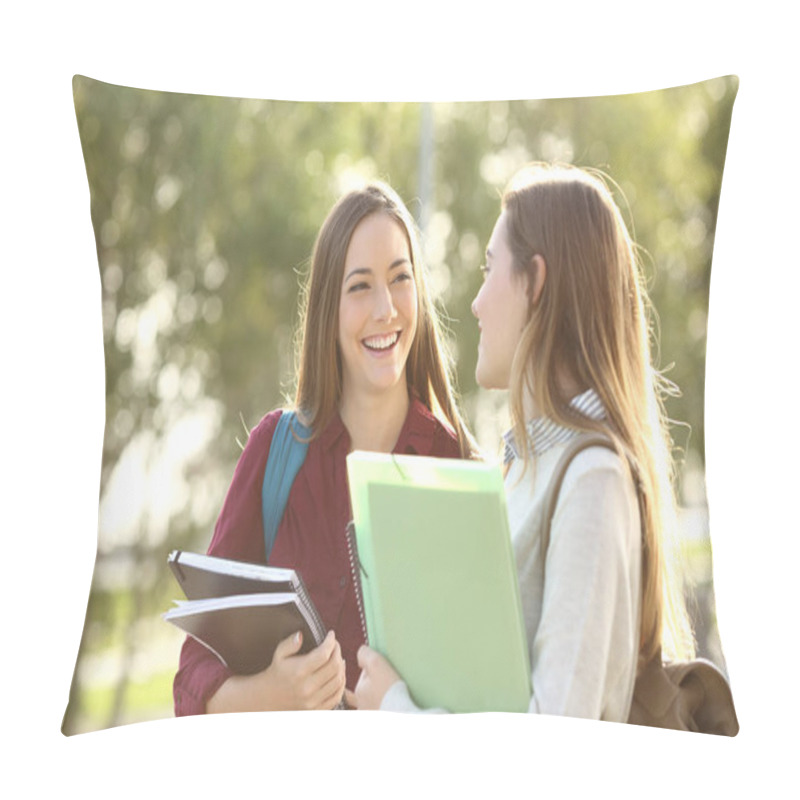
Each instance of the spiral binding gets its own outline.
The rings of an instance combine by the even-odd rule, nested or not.
[[[354,523],[351,519],[346,528],[346,540],[350,565],[354,588],[364,641],[369,642],[367,631],[363,601],[362,589],[359,571],[359,567],[365,573],[358,557]]]
[[[310,628],[317,638],[316,644],[320,644],[327,633],[325,626],[318,614],[317,609],[311,601],[304,583],[300,575],[296,574],[293,583],[296,592],[301,601],[300,608]]]

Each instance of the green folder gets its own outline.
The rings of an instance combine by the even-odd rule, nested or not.
[[[510,537],[502,475],[498,466],[474,461],[356,452],[346,458],[353,513],[355,547],[351,547],[354,571],[360,574],[361,600],[366,633],[370,646],[385,655],[404,679],[415,702],[422,708],[443,708],[452,712],[527,711],[531,694],[529,659],[515,561]]]

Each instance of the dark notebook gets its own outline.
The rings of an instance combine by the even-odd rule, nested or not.
[[[177,602],[163,617],[210,649],[235,674],[252,674],[268,667],[278,643],[299,630],[303,635],[302,653],[309,651],[323,641],[326,631],[299,575],[293,570],[248,563],[174,550],[167,561],[188,600]]]

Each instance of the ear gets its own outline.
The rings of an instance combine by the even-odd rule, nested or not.
[[[547,275],[547,270],[546,263],[543,257],[537,254],[533,256],[531,261],[532,267],[528,284],[528,293],[531,305],[534,306],[538,303],[544,287]]]

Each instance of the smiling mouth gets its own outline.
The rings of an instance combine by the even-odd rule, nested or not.
[[[375,352],[387,351],[396,345],[399,340],[401,332],[397,331],[386,335],[370,337],[366,339],[362,340],[363,345],[368,349]]]

